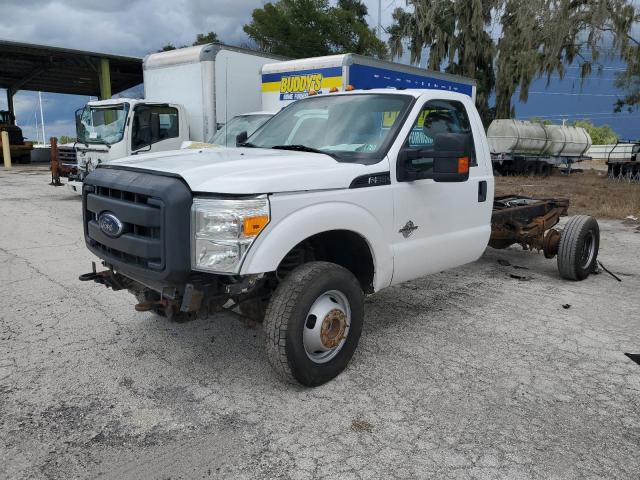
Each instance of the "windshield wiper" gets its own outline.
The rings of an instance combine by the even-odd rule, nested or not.
[[[277,145],[270,148],[274,149],[289,150],[316,153],[327,155],[335,159],[335,155],[326,151],[320,150],[315,148],[300,144],[294,144],[292,145]]]
[[[258,146],[250,142],[244,142],[240,144],[239,143],[238,147],[255,148],[259,148]]]

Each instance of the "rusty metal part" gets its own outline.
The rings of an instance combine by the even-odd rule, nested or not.
[[[347,318],[344,312],[338,309],[333,309],[327,314],[323,320],[320,333],[320,338],[323,345],[327,348],[332,349],[338,346],[344,337],[346,328]]]
[[[135,305],[134,309],[139,312],[144,312],[153,310],[154,307],[158,305],[159,301],[146,300],[148,301],[141,302]]]
[[[202,305],[204,294],[201,290],[196,289],[193,284],[187,284],[185,290],[182,300],[180,308],[180,312],[195,312],[199,311]]]
[[[557,254],[561,235],[558,231],[552,228],[553,229],[548,230],[544,237],[542,245],[545,258],[551,259]]]
[[[62,186],[62,183],[60,181],[60,167],[58,159],[57,138],[53,136],[50,140],[50,155],[51,163],[50,167],[52,179],[49,185],[54,186]]]
[[[507,196],[495,198],[491,224],[492,230],[489,245],[494,248],[505,248],[516,243],[521,245],[525,249],[534,249],[539,251],[544,249],[545,233],[559,222],[560,217],[567,215],[569,200],[565,199],[535,199],[526,197]],[[553,243],[550,237],[549,252],[553,251]],[[557,253],[557,242],[555,248]]]
[[[92,262],[92,271],[88,273],[83,274],[78,277],[80,281],[94,281],[97,283],[102,284],[116,291],[129,288],[130,280],[123,276],[116,273],[110,269],[98,272],[96,270],[95,262]]]

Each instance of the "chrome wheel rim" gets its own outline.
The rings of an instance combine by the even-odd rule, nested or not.
[[[305,324],[303,328],[303,342],[305,351],[309,359],[318,364],[326,363],[333,359],[343,347],[349,332],[351,317],[351,311],[348,299],[341,291],[331,290],[322,294],[314,301],[305,318]]]
[[[581,260],[580,264],[582,269],[585,269],[592,263],[595,252],[595,238],[593,232],[589,231],[585,237],[583,244],[583,248],[581,256]]]

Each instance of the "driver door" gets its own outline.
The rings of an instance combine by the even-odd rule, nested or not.
[[[413,150],[428,150],[433,144],[435,136],[442,133],[460,133],[469,135],[469,178],[462,182],[437,182],[431,179],[421,179],[410,181],[395,181],[394,186],[394,230],[391,234],[394,239],[394,273],[392,283],[396,284],[473,261],[481,255],[487,244],[490,232],[491,202],[487,201],[487,184],[491,179],[483,166],[478,166],[476,151],[478,144],[478,133],[474,134],[467,109],[462,102],[454,100],[429,100],[424,103],[402,148]],[[433,158],[418,158],[413,161],[413,167],[428,171],[433,168]]]
[[[139,105],[134,110],[134,114],[132,122],[131,147],[132,153],[143,153],[172,150],[180,148],[182,140],[180,133],[179,113],[177,108],[167,105]]]

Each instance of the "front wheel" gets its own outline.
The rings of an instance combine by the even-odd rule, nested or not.
[[[364,309],[362,289],[353,274],[341,266],[326,262],[309,262],[298,267],[290,273],[274,292],[266,311],[264,327],[266,332],[266,343],[268,358],[273,368],[287,381],[312,387],[324,384],[338,375],[346,368],[357,346],[362,329]]]

